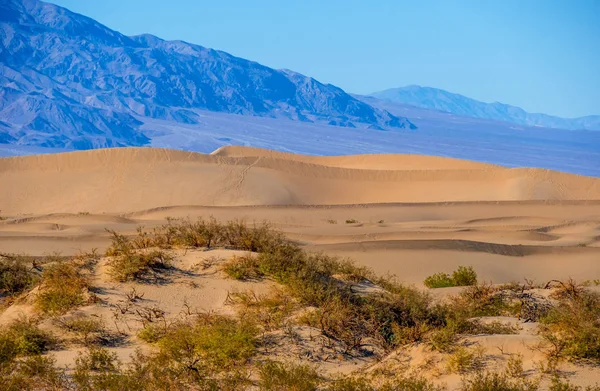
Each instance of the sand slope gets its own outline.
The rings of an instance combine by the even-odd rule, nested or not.
[[[77,213],[122,212],[168,206],[187,205],[233,206],[238,205],[332,205],[399,202],[410,203],[468,201],[585,200],[600,200],[600,179],[537,169],[509,169],[491,165],[436,157],[392,155],[370,155],[331,157],[311,157],[236,147],[221,149],[210,155],[160,149],[142,148],[105,149],[52,155],[43,155],[0,159],[0,203],[3,213],[9,215],[63,212]]]

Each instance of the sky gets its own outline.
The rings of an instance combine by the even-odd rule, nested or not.
[[[487,102],[497,101],[518,106],[530,112],[538,112],[566,117],[600,114],[600,1],[596,0],[369,0],[210,0],[49,0],[54,3],[90,17],[126,35],[148,33],[170,40],[178,39],[217,49],[276,68],[287,68],[340,87],[348,92],[364,94],[391,88],[415,84],[443,89]]]

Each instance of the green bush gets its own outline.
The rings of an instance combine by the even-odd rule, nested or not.
[[[427,277],[424,281],[424,285],[429,288],[440,288],[451,287],[456,286],[454,281],[451,276],[446,273],[437,273]]]
[[[99,318],[88,316],[77,316],[59,322],[59,325],[66,330],[77,335],[78,342],[79,342],[86,346],[89,346],[101,343],[106,333],[106,329],[103,321]]]
[[[259,367],[258,373],[259,375],[259,390],[264,391],[316,391],[321,378],[312,367],[305,365],[288,364],[276,362],[267,362]]]
[[[446,273],[437,273],[424,279],[424,284],[429,288],[439,288],[459,286],[469,286],[477,284],[477,274],[471,266],[466,267],[464,266],[459,266],[458,269],[453,272],[451,276]]]
[[[440,391],[444,390],[444,387],[436,385],[425,377],[417,375],[411,375],[407,376],[403,376],[398,379],[390,381],[381,386],[378,391]]]
[[[65,390],[69,388],[69,383],[68,378],[64,371],[56,368],[54,359],[50,357],[46,357],[38,355],[34,355],[20,360],[11,361],[2,365],[0,361],[0,390],[11,391]]]
[[[43,313],[56,314],[64,313],[72,309],[85,303],[85,293],[89,287],[89,278],[83,274],[82,270],[74,262],[62,262],[49,265],[44,270],[42,276],[42,283],[36,299],[36,305]]]
[[[7,326],[0,329],[0,364],[10,361],[16,357],[21,356],[25,356],[41,354],[54,345],[55,341],[53,337],[48,333],[40,329],[34,320],[24,317],[22,317],[13,321]]]
[[[239,280],[257,279],[263,276],[258,267],[259,265],[257,259],[253,255],[250,254],[242,256],[235,256],[223,265],[223,271],[230,277]]]
[[[159,273],[171,267],[172,257],[163,250],[145,250],[138,251],[132,249],[118,253],[108,261],[109,273],[114,280],[121,282],[133,280],[144,280],[154,276]]]
[[[559,292],[557,304],[551,308],[547,315],[541,318],[541,334],[548,346],[548,354],[556,358],[565,357],[572,359],[600,360],[600,294],[582,288],[569,293]]]
[[[160,353],[164,358],[174,363],[176,367],[183,371],[190,371],[201,373],[207,370],[221,372],[246,363],[249,358],[255,354],[257,345],[256,336],[258,331],[255,325],[244,321],[238,321],[223,316],[209,315],[200,317],[194,324],[181,324],[170,329],[158,342]]]
[[[486,372],[477,372],[474,376],[464,378],[460,390],[463,391],[537,391],[539,387],[538,383],[526,380],[527,379],[511,379],[506,373]]]
[[[549,390],[552,391],[600,391],[600,386],[598,385],[592,386],[588,386],[584,388],[580,386],[576,386],[571,384],[567,381],[562,380],[559,376],[553,376]]]
[[[0,295],[7,295],[9,296],[16,295],[30,288],[39,280],[39,276],[31,270],[30,262],[24,257],[16,255],[0,255]]]
[[[470,349],[463,347],[459,347],[448,357],[447,368],[451,373],[459,373],[463,374],[468,372],[477,370],[482,368],[483,364],[482,353],[476,349]]]

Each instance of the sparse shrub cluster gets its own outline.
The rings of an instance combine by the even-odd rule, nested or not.
[[[134,249],[141,249],[153,247],[167,249],[175,247],[204,248],[224,247],[254,252],[264,252],[281,244],[286,241],[281,233],[271,229],[270,225],[266,223],[256,224],[250,226],[241,220],[235,220],[222,223],[212,217],[208,219],[200,219],[193,221],[186,219],[168,219],[166,223],[150,232],[145,231],[139,227],[137,236],[128,243],[127,237],[121,236],[117,237],[113,231],[113,245],[107,250],[107,255],[116,255],[125,244]]]
[[[114,280],[122,282],[130,280],[140,280],[155,277],[157,273],[169,268],[171,264],[172,257],[163,250],[159,249],[150,249],[145,245],[139,243],[146,240],[144,231],[140,231],[140,235],[133,240],[121,234],[111,231],[112,237],[112,243],[107,251],[107,255],[112,257],[107,263],[109,267],[109,273]]]
[[[15,320],[8,325],[0,329],[0,365],[11,361],[17,357],[22,356],[27,356],[40,354],[48,350],[55,342],[54,338],[49,334],[41,330],[37,325],[36,321],[25,317],[22,317]]]
[[[242,319],[253,321],[262,326],[264,330],[268,331],[277,329],[283,325],[284,321],[297,307],[297,303],[287,294],[281,290],[274,288],[270,293],[259,295],[251,291],[230,293],[226,303],[240,306],[238,313]]]
[[[466,267],[464,266],[459,266],[451,275],[444,273],[437,273],[424,279],[424,284],[429,288],[439,288],[461,286],[471,286],[477,284],[477,274],[471,266]]]
[[[384,349],[389,349],[402,343],[413,342],[422,338],[427,328],[438,327],[444,324],[444,316],[427,295],[415,289],[402,286],[389,279],[385,279],[386,291],[365,295],[359,295],[352,290],[352,285],[365,280],[373,274],[367,269],[356,267],[349,263],[326,255],[306,253],[293,243],[284,243],[266,252],[259,253],[251,262],[238,258],[239,266],[229,265],[228,269],[245,269],[244,275],[258,276],[263,275],[272,278],[285,286],[287,291],[302,305],[317,307],[315,311],[303,318],[309,325],[320,328],[325,336],[336,340],[344,345],[346,352],[360,349],[365,338],[371,338]],[[376,283],[385,281],[374,279]]]
[[[32,269],[30,260],[23,256],[4,254],[5,255],[0,254],[0,296],[12,296],[17,295],[26,290],[30,289],[39,279],[39,274]]]
[[[525,379],[515,379],[511,377],[506,373],[500,372],[488,372],[478,371],[472,376],[464,378],[460,391],[537,391],[539,388],[539,384],[533,381],[529,381]]]
[[[75,341],[86,346],[92,346],[100,344],[107,340],[107,336],[108,334],[104,323],[101,318],[89,316],[76,316],[57,320],[58,325],[63,329],[75,335],[76,337]]]
[[[36,305],[42,312],[50,314],[59,314],[64,313],[75,307],[83,305],[86,301],[86,294],[89,287],[89,278],[84,272],[80,266],[74,262],[58,262],[45,267],[42,274],[42,281],[39,292],[36,298]]]
[[[600,359],[600,294],[589,290],[577,285],[572,281],[561,284],[554,294],[557,302],[540,321],[542,325],[541,334],[545,341],[545,351],[554,358],[562,358],[592,360],[596,362]]]

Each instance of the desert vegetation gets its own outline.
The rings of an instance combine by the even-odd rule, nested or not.
[[[437,273],[425,279],[424,284],[429,288],[441,288],[459,286],[469,286],[477,284],[477,275],[474,269],[470,266],[467,267],[463,266],[459,266],[457,270],[450,275],[446,273]]]
[[[20,318],[0,328],[0,389],[145,390],[266,390],[391,391],[395,390],[434,391],[446,389],[444,385],[433,382],[414,368],[386,369],[392,356],[420,348],[433,360],[428,365],[443,373],[461,376],[461,390],[581,390],[561,377],[560,363],[587,365],[600,361],[600,295],[575,281],[551,282],[543,286],[520,284],[495,285],[479,281],[473,267],[460,267],[451,274],[439,273],[427,278],[425,285],[431,288],[463,286],[459,292],[439,301],[429,291],[399,283],[393,276],[382,277],[347,260],[320,253],[310,253],[264,223],[250,225],[240,221],[220,222],[212,218],[198,221],[168,219],[165,224],[148,232],[141,227],[133,237],[110,231],[112,243],[103,258],[92,252],[71,259],[53,258],[38,262],[22,256],[5,255],[0,260],[0,287],[2,296],[20,303],[30,299],[35,316]],[[139,287],[171,283],[168,274],[178,272],[178,254],[217,249],[244,251],[222,261],[212,259],[196,266],[237,284],[263,283],[270,288],[260,293],[249,288],[230,291],[224,304],[233,310],[229,313],[202,311],[186,306],[174,317],[155,304],[145,303]],[[490,365],[487,351],[471,339],[475,336],[517,334],[520,328],[497,317],[539,323],[539,337],[532,349],[543,354],[545,371],[526,372],[521,355],[509,355],[502,366]],[[96,294],[94,283],[100,262],[106,269],[108,282],[121,290],[122,301],[105,303]],[[323,369],[320,364],[331,361],[365,360],[374,366],[369,372],[359,365],[354,373],[342,377]],[[55,365],[51,350],[73,344],[82,350],[70,370]],[[110,349],[122,339],[142,345],[125,363]],[[105,306],[114,315],[111,321],[76,310],[88,306]],[[535,294],[538,290],[552,293],[544,297]],[[55,337],[48,324],[62,334]]]

